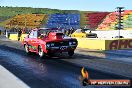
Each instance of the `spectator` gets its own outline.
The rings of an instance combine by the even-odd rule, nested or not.
[[[70,29],[66,30],[68,31],[68,37],[70,34]]]
[[[0,36],[2,34],[0,29]]]
[[[5,30],[5,34],[8,39],[8,35],[9,35],[7,30]]]
[[[6,35],[6,28],[4,31],[4,35]]]
[[[23,34],[27,33],[26,32],[26,28],[23,28],[22,31]]]
[[[71,37],[71,33],[72,34],[74,30],[73,27],[71,27],[69,33],[70,38]]]
[[[18,31],[18,41],[20,41],[20,38],[22,34],[22,30],[20,28]]]
[[[66,34],[67,37],[69,34],[69,30],[67,29],[65,34]]]

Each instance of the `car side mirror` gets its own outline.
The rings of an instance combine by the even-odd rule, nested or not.
[[[42,38],[40,39],[46,38],[46,35],[42,34],[37,38]]]
[[[29,34],[28,33],[27,38],[29,38]]]

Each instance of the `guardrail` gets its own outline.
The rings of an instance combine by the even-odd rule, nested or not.
[[[8,38],[12,40],[18,40],[18,34],[9,34],[9,37]],[[20,40],[21,42],[24,38],[25,37],[29,34],[22,34],[20,38]]]
[[[77,38],[78,42],[78,47],[83,48],[89,49],[100,50],[113,50],[128,49],[132,49],[132,39],[130,38],[122,38],[118,39],[120,38],[107,39],[103,39],[95,38],[96,39],[88,38]]]

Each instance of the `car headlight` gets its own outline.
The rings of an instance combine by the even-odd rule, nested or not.
[[[73,42],[73,44],[76,44],[76,42]]]
[[[46,44],[46,47],[50,47],[50,44]]]
[[[54,43],[51,43],[51,46],[54,46]]]
[[[69,45],[72,45],[72,42],[69,42]]]
[[[76,45],[77,44],[74,40],[73,42],[69,42],[69,45]]]

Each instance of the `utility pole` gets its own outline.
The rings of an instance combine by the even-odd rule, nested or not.
[[[121,9],[124,9],[124,7],[118,7],[115,9],[117,9],[116,13],[117,11],[117,16],[118,24],[117,29],[119,30],[118,34],[118,38],[120,38],[120,30],[123,29],[123,25],[122,22],[123,24],[122,19],[123,21],[122,16],[123,18],[122,13],[125,11]]]

